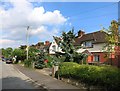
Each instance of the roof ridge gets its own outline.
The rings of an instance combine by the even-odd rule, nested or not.
[[[97,31],[85,34],[83,35],[91,34],[99,32],[105,32],[101,30],[100,30],[98,31]]]

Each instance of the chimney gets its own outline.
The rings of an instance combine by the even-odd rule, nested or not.
[[[78,37],[82,37],[85,33],[83,30],[79,30],[78,33]]]
[[[46,46],[50,44],[50,42],[49,41],[45,41],[45,44]]]

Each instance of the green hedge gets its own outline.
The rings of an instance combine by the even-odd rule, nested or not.
[[[103,86],[110,91],[110,90],[112,91],[114,88],[114,91],[117,91],[118,89],[120,90],[119,86],[120,84],[120,69],[116,68],[117,67],[107,66],[101,66],[85,65],[80,65],[76,63],[72,62],[65,62],[61,64],[60,67],[59,73],[60,77],[63,77],[76,79],[80,81],[81,82],[83,82],[90,86],[90,85]]]

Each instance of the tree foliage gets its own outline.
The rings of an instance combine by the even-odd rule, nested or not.
[[[107,32],[106,37],[106,42],[104,47],[103,48],[103,52],[104,50],[106,52],[106,56],[105,57],[109,60],[107,61],[109,64],[109,61],[112,66],[113,64],[113,60],[112,62],[113,56],[111,55],[114,55],[114,57],[118,64],[117,64],[119,68],[119,64],[120,60],[119,62],[120,56],[120,38],[119,25],[117,21],[113,20],[111,23],[111,24],[108,29],[105,29],[106,34]]]
[[[11,57],[12,55],[13,49],[10,47],[9,47],[5,49],[3,48],[1,49],[2,53],[3,56],[7,58]]]
[[[35,60],[36,53],[37,54],[41,52],[37,49],[33,47],[30,47],[29,50],[29,57],[30,59]]]
[[[61,40],[59,40],[59,45],[64,53],[66,63],[67,62],[75,62],[79,63],[85,56],[85,55],[81,53],[77,53],[76,51],[77,49],[78,48],[74,47],[74,44],[75,40],[74,42],[75,38],[74,29],[73,29],[68,32],[67,33],[65,32],[62,33]]]
[[[107,56],[108,56],[113,52],[115,51],[114,47],[115,49],[115,46],[119,46],[120,40],[119,42],[120,36],[120,35],[118,27],[118,22],[113,20],[111,23],[111,24],[108,29],[104,29],[107,34],[106,35],[106,43],[103,49],[108,53]]]
[[[12,56],[16,56],[16,58],[17,56],[16,61],[20,60],[24,61],[22,60],[26,59],[26,55],[25,50],[24,50],[17,48],[13,50],[15,51],[12,52]]]
[[[37,68],[41,69],[45,67],[44,61],[45,59],[45,54],[42,50],[40,53],[41,54],[36,55],[35,62],[35,68]]]

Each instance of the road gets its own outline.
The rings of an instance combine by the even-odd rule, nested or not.
[[[39,89],[41,88],[30,79],[26,76],[23,74],[18,70],[11,64],[7,64],[1,61],[0,62],[0,70],[2,70],[2,74],[1,73],[0,71],[0,75],[2,75],[2,76],[1,78],[0,76],[0,81],[2,78],[2,89]]]

